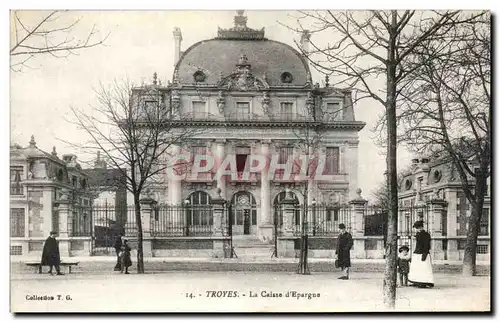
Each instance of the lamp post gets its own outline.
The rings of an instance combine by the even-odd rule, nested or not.
[[[183,203],[184,209],[183,208],[186,218],[186,236],[189,236],[189,226],[192,219],[188,217],[192,214],[188,214],[188,207],[190,203],[190,201],[189,199],[185,199]]]
[[[316,200],[314,197],[312,201],[313,211],[313,236],[315,236],[316,232]]]

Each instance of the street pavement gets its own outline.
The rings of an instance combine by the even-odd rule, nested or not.
[[[80,271],[73,274],[61,276],[40,275],[27,272],[11,272],[11,311],[16,312],[223,312],[379,312],[384,311],[382,299],[382,273],[374,272],[352,272],[350,281],[338,280],[339,272],[314,272],[310,275],[300,275],[289,272],[215,272],[177,271],[136,274],[134,269],[130,275],[107,271],[105,272],[90,272]],[[490,276],[481,276],[467,278],[451,273],[436,272],[435,277],[436,286],[431,289],[422,289],[411,287],[397,288],[396,311],[490,311]],[[44,296],[53,297],[53,300],[47,300]]]

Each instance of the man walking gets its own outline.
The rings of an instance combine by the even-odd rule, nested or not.
[[[50,236],[46,239],[43,250],[42,254],[41,265],[44,266],[49,266],[50,268],[48,273],[52,275],[52,267],[54,266],[58,275],[65,275],[60,272],[60,255],[58,242],[55,237],[57,233],[55,231],[51,231]]]
[[[338,267],[342,268],[343,275],[338,279],[349,280],[349,267],[351,266],[350,259],[350,250],[353,246],[353,242],[351,234],[346,231],[345,225],[342,222],[339,226],[340,233],[337,242],[336,255],[338,262]]]

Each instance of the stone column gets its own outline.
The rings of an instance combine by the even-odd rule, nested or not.
[[[225,215],[226,207],[226,200],[222,198],[221,194],[222,194],[221,190],[218,187],[218,197],[213,199],[212,199],[211,203],[213,207],[213,237],[215,237],[213,240],[213,256],[216,258],[226,258],[231,256],[231,250],[228,241],[222,238],[224,236],[227,234],[227,219]]]
[[[266,140],[261,142],[261,155],[265,157],[266,161],[264,168],[261,173],[260,209],[259,236],[260,240],[271,242],[273,237],[273,233],[272,212],[270,190],[269,166],[270,164],[270,142]]]
[[[443,227],[441,226],[442,218],[445,214],[447,203],[446,201],[440,198],[430,200],[432,216],[428,225],[428,229],[431,236],[431,252],[433,259],[440,260],[444,260],[443,239]]]
[[[141,212],[141,220],[143,236],[143,254],[144,258],[153,256],[152,250],[151,227],[151,221],[154,215],[154,207],[156,204],[156,200],[149,198],[145,198],[140,200]]]
[[[59,250],[61,258],[70,257],[70,242],[69,237],[71,234],[71,228],[68,227],[69,225],[70,216],[72,215],[72,201],[67,199],[67,196],[63,196],[63,199],[57,201],[59,215],[58,232]]]
[[[349,185],[349,199],[356,198],[356,187],[358,186],[357,182],[358,166],[358,142],[357,140],[353,142],[348,142],[345,146],[343,158],[344,158],[344,172],[346,173]]]
[[[172,205],[181,205],[182,199],[182,191],[181,187],[182,187],[181,183],[182,183],[180,179],[176,179],[172,177],[168,177],[168,202]],[[180,146],[176,145],[172,145],[171,152],[171,156],[175,156],[179,155],[181,151]],[[168,170],[175,173],[172,174],[176,176],[176,174],[173,168]]]
[[[282,200],[280,204],[283,217],[283,237],[280,237],[278,241],[278,256],[283,257],[295,257],[295,235],[294,237],[295,225],[294,216],[295,212],[296,202],[290,195],[287,190],[287,195],[285,199]]]
[[[226,140],[216,140],[215,143],[215,158],[216,160],[215,165],[215,169],[218,170],[225,157],[225,148]],[[221,179],[217,181],[217,188],[221,190],[221,194],[222,198],[226,199],[227,198],[226,189],[226,185],[225,178],[219,178]]]
[[[363,225],[364,216],[365,212],[365,208],[367,201],[361,197],[362,190],[358,188],[356,191],[357,197],[349,202],[352,211],[351,220],[350,226],[354,244],[353,249],[353,258],[366,258],[365,243]],[[350,224],[344,223],[348,229]]]

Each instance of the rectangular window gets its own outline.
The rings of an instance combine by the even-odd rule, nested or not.
[[[282,119],[287,120],[292,120],[293,118],[293,103],[291,102],[281,102],[280,105],[280,115]]]
[[[327,147],[326,150],[325,171],[324,171],[326,175],[337,174],[339,173],[339,148],[337,147]]]
[[[237,102],[236,105],[236,115],[238,120],[246,120],[250,118],[250,103],[248,102]]]
[[[480,221],[480,226],[479,235],[484,236],[490,235],[489,234],[488,230],[489,226],[489,217],[490,209],[488,208],[483,208],[483,209]]]
[[[488,245],[477,245],[476,250],[476,254],[488,254]]]
[[[11,187],[10,191],[11,195],[22,195],[23,193],[23,188],[21,184],[21,183],[23,176],[23,167],[21,166],[14,166],[10,167],[10,173]]]
[[[193,101],[192,103],[193,113],[195,117],[200,117],[205,115],[206,113],[206,103],[201,101]]]
[[[10,209],[11,221],[11,237],[24,237],[25,235],[25,209],[23,208],[12,208]]]
[[[147,111],[151,111],[151,112],[155,111],[156,108],[158,104],[158,102],[154,100],[149,99],[145,101],[145,110]]]
[[[341,120],[342,118],[342,113],[341,106],[340,102],[330,102],[326,104],[326,108],[325,115],[327,121],[334,121]]]

